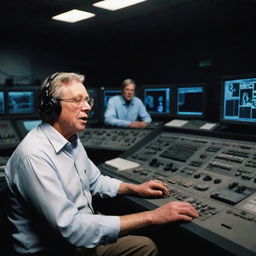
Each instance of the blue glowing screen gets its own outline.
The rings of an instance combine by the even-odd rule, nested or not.
[[[147,110],[150,114],[170,114],[170,105],[171,93],[171,89],[169,88],[144,88],[143,93],[143,101],[145,106]]]
[[[228,80],[224,81],[223,94],[223,120],[237,121],[242,122],[256,122],[256,78],[242,78],[244,79]]]
[[[191,87],[181,87],[177,88],[177,115],[194,116],[201,116],[204,114],[203,111],[203,87],[201,86],[195,86]]]
[[[34,92],[32,91],[9,91],[8,94],[8,110],[10,114],[28,114],[35,113],[35,101]]]

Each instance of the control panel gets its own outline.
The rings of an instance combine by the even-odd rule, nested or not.
[[[16,147],[19,144],[20,140],[16,131],[14,127],[11,122],[12,121],[6,120],[0,120],[0,149],[12,148]]]
[[[80,133],[80,139],[84,147],[90,149],[102,149],[115,150],[124,151],[130,148],[150,134],[153,131],[149,129],[132,129],[112,128],[86,128],[85,132]]]
[[[130,150],[129,154],[125,153],[121,155],[124,159],[139,164],[136,168],[120,170],[105,163],[99,166],[103,172],[130,182],[142,183],[151,179],[159,179],[169,184],[170,193],[170,197],[158,199],[144,199],[140,201],[145,204],[145,208],[154,208],[173,200],[180,200],[189,202],[198,210],[200,217],[188,223],[182,224],[187,229],[212,242],[236,255],[256,255],[256,242],[255,238],[256,232],[256,143],[215,138],[206,136],[192,135],[181,133],[171,133],[163,131],[151,140],[144,144],[134,151]]]

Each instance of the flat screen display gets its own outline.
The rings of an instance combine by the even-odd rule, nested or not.
[[[222,107],[222,120],[234,122],[245,123],[252,123],[256,122],[256,76],[251,78],[240,78],[234,79],[224,80],[222,90],[223,90]]]
[[[34,91],[9,91],[8,94],[8,110],[9,114],[31,114],[35,113],[35,98]]]
[[[171,108],[170,110],[171,98],[171,89],[169,88],[164,88],[158,87],[160,88],[144,88],[143,91],[143,101],[148,113],[153,114],[160,114],[158,115],[166,114],[170,114]]]
[[[4,92],[2,91],[0,91],[0,114],[4,114],[5,112],[5,105],[4,96]]]
[[[177,109],[176,113],[177,115],[190,116],[203,116],[204,114],[204,87],[202,86],[188,86],[184,87],[177,87],[177,98],[176,105]]]

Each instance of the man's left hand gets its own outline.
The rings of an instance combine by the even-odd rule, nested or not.
[[[139,185],[135,185],[134,188],[134,192],[138,195],[144,197],[154,197],[169,196],[169,193],[168,184],[159,180],[150,180],[150,181],[143,183]]]

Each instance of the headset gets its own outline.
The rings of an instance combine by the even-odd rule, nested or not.
[[[48,77],[45,85],[39,93],[39,111],[40,115],[44,118],[48,117],[49,118],[54,118],[58,117],[61,112],[61,105],[59,101],[55,98],[51,96],[50,95],[50,91],[49,89],[52,85],[52,81],[62,72],[58,72],[48,76]]]

